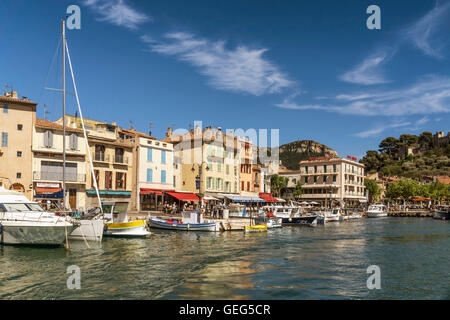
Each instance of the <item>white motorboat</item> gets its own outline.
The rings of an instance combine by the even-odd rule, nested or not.
[[[286,206],[278,205],[266,206],[262,208],[267,212],[269,212],[268,217],[273,216],[276,220],[275,224],[280,224],[283,226],[313,226],[317,225],[317,217],[309,215],[302,215],[302,210],[300,206],[296,206],[291,202]]]
[[[57,216],[53,213],[44,211],[38,203],[29,201],[23,194],[19,192],[6,190],[0,186],[0,244],[25,245],[39,245],[58,246],[67,240],[68,236],[77,226],[70,217]]]
[[[318,216],[318,222],[320,223],[337,222],[341,221],[341,214],[340,209],[334,209],[331,211],[327,211],[321,212]]]
[[[376,204],[369,206],[369,207],[366,214],[368,218],[386,217],[388,214],[386,208],[386,206],[381,204]]]

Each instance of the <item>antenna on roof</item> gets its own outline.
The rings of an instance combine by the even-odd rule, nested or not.
[[[151,132],[153,126],[152,122],[149,122],[149,136],[153,135],[152,134],[152,130]]]
[[[43,110],[44,115],[44,119],[45,121],[47,117],[45,116],[51,112],[47,111],[47,106],[45,103],[43,106],[44,112]]]
[[[131,120],[129,121],[130,125],[130,130],[134,130],[133,124]]]

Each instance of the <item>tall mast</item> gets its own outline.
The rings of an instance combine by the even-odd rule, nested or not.
[[[65,23],[65,19],[62,19],[62,38],[63,36],[62,42],[63,60],[62,58],[63,64],[62,68],[63,76],[62,74],[63,84],[63,89],[62,87],[63,93],[63,213],[65,214],[66,209],[65,204],[66,206],[66,185],[65,180],[66,158],[66,125],[65,116],[66,110],[65,112],[66,102],[66,92],[65,69],[65,52],[66,44]]]

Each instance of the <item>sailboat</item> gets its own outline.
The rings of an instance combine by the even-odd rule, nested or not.
[[[100,213],[92,215],[91,219],[80,219],[81,226],[73,231],[70,237],[71,239],[88,240],[94,240],[101,241],[103,236],[122,236],[126,237],[135,236],[140,237],[149,235],[151,233],[147,229],[147,224],[146,220],[129,221],[127,216],[128,202],[123,205],[120,203],[105,203],[101,201],[96,179],[93,179],[93,182],[99,205]],[[92,159],[80,104],[76,85],[68,46],[65,35],[65,19],[62,20],[63,43],[63,117],[64,138],[65,135],[65,54],[67,54],[74,90],[83,131],[90,164],[92,177],[95,176]],[[65,139],[63,139],[64,143],[63,147],[64,151],[63,159],[64,163],[63,168],[63,180],[65,176],[64,172],[65,168]],[[65,209],[65,191],[63,201]],[[63,181],[63,189],[65,190],[65,181]]]
[[[72,240],[101,241],[103,236],[103,230],[104,220],[100,209],[100,213],[94,214],[90,213],[80,218],[74,218],[77,222],[77,227],[69,234],[68,238]],[[65,77],[66,73],[66,51],[68,58],[74,86],[75,86],[75,82],[67,44],[65,29],[65,21],[63,18],[62,23],[62,67],[63,89],[62,87],[63,98],[63,172],[62,176],[63,184],[63,215],[66,216],[66,123],[65,118],[66,110],[66,81]],[[90,157],[90,151],[88,145],[86,133],[84,130],[86,145]],[[78,94],[77,97],[77,103],[78,101]],[[80,112],[81,114],[81,109],[79,107]],[[84,123],[82,128],[84,129]],[[92,160],[91,162],[91,168],[92,166]]]

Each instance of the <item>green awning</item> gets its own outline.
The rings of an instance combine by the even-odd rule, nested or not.
[[[127,196],[131,196],[131,192],[129,191],[122,191],[104,190],[99,190],[99,194],[102,195],[112,195]],[[96,191],[94,190],[87,190],[86,193],[90,195],[96,195]]]

